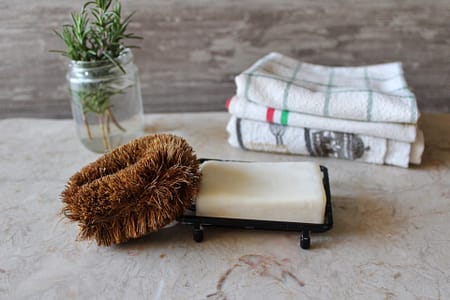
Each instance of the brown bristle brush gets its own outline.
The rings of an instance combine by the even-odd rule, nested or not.
[[[104,155],[92,163],[84,167],[70,178],[66,188],[61,194],[64,205],[62,212],[70,220],[78,222],[80,228],[79,239],[93,239],[101,246],[107,246],[124,242],[157,231],[177,219],[191,203],[192,199],[198,194],[200,181],[199,163],[191,146],[182,138],[174,135],[164,134],[158,134],[139,138]]]

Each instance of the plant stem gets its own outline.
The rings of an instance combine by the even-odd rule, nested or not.
[[[100,128],[101,128],[102,136],[102,140],[105,150],[105,152],[107,152],[111,150],[111,146],[105,130],[105,125],[103,119],[103,115],[99,114],[98,113],[98,117]]]
[[[108,151],[111,151],[112,149],[110,137],[110,135],[108,131],[106,134],[106,139],[108,146]],[[107,123],[106,125],[108,127],[109,127]],[[103,124],[105,125],[105,121]]]
[[[111,132],[110,127],[110,116],[109,111],[105,111],[106,119],[106,125],[108,136],[109,136]]]
[[[89,140],[92,140],[92,135],[89,124],[86,117],[86,115],[83,111],[83,119],[84,123],[87,133]]]
[[[127,130],[121,126],[116,119],[112,112],[110,108],[108,108],[107,111],[109,114],[111,118],[111,119],[117,128],[118,128],[122,131],[124,132]]]

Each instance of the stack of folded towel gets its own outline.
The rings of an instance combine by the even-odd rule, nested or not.
[[[415,97],[407,86],[400,63],[392,63],[359,67],[331,67],[315,65],[301,62],[277,53],[271,53],[258,61],[248,69],[236,77],[237,94],[227,101],[227,107],[232,116],[227,126],[230,145],[248,150],[265,151],[318,156],[326,156],[379,164],[387,164],[408,167],[409,163],[420,164],[424,146],[423,132],[417,128],[419,113]]]

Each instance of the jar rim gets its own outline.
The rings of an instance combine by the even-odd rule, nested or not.
[[[100,68],[98,67],[114,66],[109,60],[87,61],[83,61],[71,60],[70,64],[69,62],[69,67],[78,69],[82,70],[87,69]],[[133,57],[131,50],[132,49],[126,48],[124,48],[119,55],[115,59],[119,64],[124,65],[131,61]]]

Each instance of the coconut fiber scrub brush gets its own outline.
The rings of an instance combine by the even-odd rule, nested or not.
[[[62,193],[63,213],[70,220],[78,222],[80,229],[79,238],[84,239],[93,239],[101,246],[107,246],[124,242],[156,231],[169,224],[182,214],[199,192],[200,176],[199,163],[193,150],[183,138],[174,135],[160,134],[137,139],[104,155],[94,162],[84,167],[70,178],[66,188]]]

